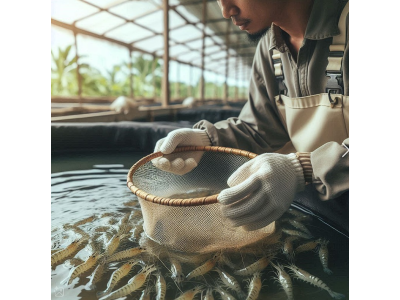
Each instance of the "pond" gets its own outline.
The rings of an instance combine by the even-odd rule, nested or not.
[[[268,243],[264,242],[245,249],[223,252],[215,262],[210,263],[215,253],[200,255],[180,253],[173,253],[169,256],[163,256],[151,249],[151,244],[142,231],[143,225],[140,206],[136,196],[126,187],[126,176],[131,166],[146,153],[119,153],[112,156],[108,153],[87,153],[52,157],[52,174],[51,178],[52,194],[52,221],[51,248],[56,252],[66,248],[73,242],[83,237],[81,245],[68,257],[61,259],[52,266],[51,277],[51,290],[52,298],[73,299],[109,299],[111,294],[98,294],[106,290],[113,273],[129,261],[134,261],[133,266],[129,266],[129,272],[118,281],[112,291],[120,289],[145,266],[153,266],[158,270],[149,274],[145,283],[137,290],[131,293],[126,299],[140,299],[143,290],[149,293],[150,299],[156,299],[156,293],[160,284],[157,284],[157,274],[161,274],[166,283],[166,299],[175,299],[184,292],[201,285],[200,292],[192,299],[203,299],[208,288],[216,299],[225,299],[217,291],[219,287],[238,299],[246,299],[249,283],[253,278],[252,272],[239,271],[258,261],[260,267],[263,262],[267,264],[260,269],[261,290],[257,299],[288,299],[281,285],[276,279],[276,266],[288,266],[293,262],[296,266],[317,277],[333,291],[342,294],[348,299],[349,291],[349,240],[346,235],[325,224],[324,220],[297,205],[292,205],[291,211],[284,214],[276,223],[275,240]],[[300,280],[291,275],[293,299],[333,299],[327,291]],[[184,277],[204,263],[212,264],[211,270],[194,278],[186,279],[178,284],[171,276],[171,266],[175,263],[180,264]],[[147,251],[116,261],[106,261],[107,257],[105,253],[118,253],[127,249],[137,248],[144,245],[147,247]],[[71,274],[78,274],[76,270],[96,250],[102,256],[86,271],[71,279]],[[235,280],[235,286],[241,293],[227,287],[216,267]],[[319,252],[329,253],[328,267],[333,273],[325,272]],[[286,255],[282,250],[291,241],[297,252],[293,257]],[[93,271],[100,265],[104,265],[104,270],[96,283],[93,284]],[[122,231],[121,241],[117,241],[114,246],[115,236]],[[303,253],[298,247],[305,244]],[[307,230],[313,237],[305,237]],[[299,232],[303,233],[302,237],[295,237]],[[325,249],[323,241],[329,241]],[[286,273],[291,274],[289,269],[285,268]]]

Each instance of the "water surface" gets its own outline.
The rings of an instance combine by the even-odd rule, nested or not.
[[[91,169],[79,170],[79,163],[75,165],[77,170],[71,170],[71,166],[64,172],[53,173],[51,177],[52,195],[52,248],[64,248],[81,235],[72,230],[64,229],[63,224],[71,224],[88,217],[95,215],[97,219],[77,227],[82,230],[92,235],[99,226],[107,226],[111,230],[118,229],[119,222],[127,213],[141,209],[137,204],[137,199],[126,186],[126,177],[130,164],[115,163],[111,164],[98,164],[94,158]],[[349,242],[346,236],[326,225],[320,218],[312,217],[310,221],[304,223],[316,238],[323,238],[329,240],[329,266],[334,274],[330,275],[324,273],[317,251],[310,251],[298,254],[294,263],[301,268],[318,277],[334,291],[344,294],[348,300],[349,289],[348,268],[348,250]],[[71,269],[67,264],[58,265],[51,272],[52,298],[73,299],[98,299],[96,293],[105,289],[112,272],[121,266],[123,262],[109,264],[109,269],[104,275],[93,291],[87,285],[94,268],[68,285],[61,283],[70,275]],[[168,260],[160,260],[150,255],[140,257],[147,263],[155,263],[168,283],[167,299],[175,299],[180,293],[200,284],[206,287],[214,287],[219,276],[216,272],[209,273],[200,278],[184,284],[179,289],[170,278],[170,265]],[[263,286],[259,299],[286,299],[286,295],[274,280],[274,268],[270,265],[262,272]],[[297,280],[293,280],[294,299],[332,299],[326,291]],[[258,260],[266,249],[261,249],[256,247],[254,253],[239,250],[235,253],[227,254],[237,268],[242,268]],[[291,214],[286,213],[277,223],[277,229],[283,228],[295,230],[286,220],[295,217]],[[115,252],[140,245],[138,239],[134,238],[132,233],[132,237],[128,238]],[[201,264],[194,260],[192,264],[182,261],[182,267],[185,275]],[[116,286],[115,290],[127,283],[129,279],[139,272],[140,267],[136,265],[131,273]],[[85,260],[93,251],[89,246],[77,253],[75,256]],[[243,291],[247,291],[247,281],[252,276],[242,277],[234,276],[240,283]],[[274,261],[285,265],[289,262],[286,256],[279,252]],[[111,234],[99,233],[99,242],[106,243]],[[127,299],[139,299],[141,290],[130,295]],[[235,270],[225,265],[220,267],[232,275]],[[148,285],[154,285],[156,276],[149,276]],[[295,247],[307,241],[300,239],[293,243]],[[282,242],[287,236],[284,232],[281,237]],[[155,299],[154,291],[150,299]],[[138,159],[132,158],[132,164]],[[200,295],[196,295],[195,299],[200,299]],[[213,296],[218,299],[217,292]],[[229,292],[234,295],[233,291]]]

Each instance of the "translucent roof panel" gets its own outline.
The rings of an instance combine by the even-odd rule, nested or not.
[[[113,40],[117,44],[128,50],[131,44],[136,50],[162,57],[164,53],[163,26],[163,0],[52,0],[52,27],[67,28],[71,34],[67,39],[69,44],[73,44],[70,39],[74,32],[82,35],[81,29],[85,30],[87,35],[102,40],[102,35]],[[207,35],[205,42],[206,67],[212,63],[225,66],[226,56],[226,34],[227,28],[231,32],[229,39],[229,52],[231,57],[241,56],[240,63],[251,65],[255,47],[248,44],[242,31],[232,25],[230,20],[224,20],[216,0],[207,0],[207,21],[205,27],[201,23],[203,15],[202,9],[203,5],[201,0],[169,0],[170,9],[169,13],[170,27],[169,38],[170,52],[171,59],[186,63],[193,64],[200,67],[203,43],[202,37],[203,27]],[[105,49],[109,46],[105,44],[100,47]],[[93,51],[101,51],[100,48],[93,48]],[[57,44],[64,45],[64,42],[57,41]],[[186,24],[187,20],[195,24]],[[230,65],[235,65],[235,62],[230,62]],[[106,56],[102,56],[105,61]],[[78,44],[78,53],[80,49]]]
[[[192,51],[192,52],[185,54],[179,56],[179,59],[185,62],[187,62],[189,63],[196,59],[201,58],[201,54],[197,51]]]
[[[170,47],[170,56],[176,56],[180,53],[183,53],[188,52],[189,48],[183,45],[176,45],[178,46]]]
[[[141,41],[137,43],[133,43],[134,46],[141,49],[151,52],[155,51],[155,50],[163,48],[163,37],[161,36],[154,36],[154,37]]]
[[[169,0],[169,5],[172,6],[180,4],[179,0]],[[162,0],[151,0],[155,3],[161,6],[163,2]]]
[[[81,63],[86,63],[97,70],[99,70],[105,77],[113,70],[114,66],[118,66],[126,64],[129,60],[129,51],[124,47],[105,41],[83,35],[77,34],[77,40],[79,53],[81,57]],[[98,49],[97,51],[93,51],[93,49]]]
[[[191,42],[186,43],[184,43],[188,46],[193,49],[201,49],[202,45],[202,39],[199,39]]]
[[[209,35],[215,34],[213,33],[215,32],[208,27],[205,28],[205,33]],[[200,24],[196,25],[199,27],[198,25]]]
[[[214,42],[217,43],[221,44],[225,44],[225,41],[218,36],[214,36],[212,37]]]
[[[205,40],[205,45],[208,46],[215,45],[215,44],[214,40],[209,37],[206,37]]]
[[[205,54],[213,53],[217,51],[221,50],[221,46],[213,45],[215,46],[212,46],[205,48]]]
[[[153,33],[149,31],[131,23],[128,23],[111,31],[106,34],[106,36],[115,39],[128,43],[130,43],[136,40],[138,40],[145,37],[153,35]]]
[[[125,23],[125,21],[121,18],[112,15],[106,12],[101,12],[77,22],[76,25],[78,27],[98,34],[102,34],[107,31],[119,25],[121,25]]]
[[[169,28],[172,29],[181,25],[185,24],[187,22],[179,16],[175,11],[171,10],[169,12]],[[163,19],[160,20],[163,21]]]
[[[179,42],[183,42],[190,39],[196,38],[198,37],[199,39],[202,35],[202,33],[198,30],[194,29],[193,26],[189,25],[188,25],[181,28],[175,30],[171,30],[170,33],[170,38]]]
[[[53,51],[59,47],[64,49],[65,48],[70,45],[73,45],[75,41],[72,31],[64,29],[60,27],[55,26],[51,26],[51,47]]]
[[[129,20],[133,20],[137,17],[154,10],[158,8],[157,6],[149,1],[130,1],[109,9],[109,11]]]
[[[127,1],[128,0],[85,0],[86,2],[91,3],[102,8],[108,8],[119,5],[120,4]]]
[[[73,23],[74,21],[99,11],[100,10],[88,4],[75,0],[71,0],[67,1],[63,0],[51,0],[51,17],[59,21],[67,23]]]
[[[162,33],[164,28],[163,27],[163,11],[160,10],[143,17],[136,20],[134,22],[143,26],[151,28],[155,31],[159,33]]]

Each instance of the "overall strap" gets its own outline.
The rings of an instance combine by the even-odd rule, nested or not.
[[[283,66],[282,65],[281,54],[278,50],[274,49],[273,50],[272,58],[273,60],[274,67],[275,73],[275,77],[278,84],[279,94],[279,95],[284,94],[282,95],[287,95],[287,88],[284,82]]]
[[[347,38],[346,23],[346,19],[349,12],[349,1],[347,3],[342,11],[338,24],[338,26],[340,33],[339,35],[333,37],[332,42],[329,48],[328,63],[326,70],[326,76],[329,77],[326,85],[325,92],[328,93],[331,103],[335,101],[332,99],[331,94],[344,94],[343,85],[342,62],[344,53],[346,45]]]

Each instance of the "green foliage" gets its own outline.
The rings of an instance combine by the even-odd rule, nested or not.
[[[104,74],[95,68],[82,62],[79,66],[79,71],[82,81],[82,96],[130,96],[131,90],[130,68],[133,79],[133,89],[134,97],[138,98],[145,97],[161,97],[162,75],[162,62],[158,59],[147,59],[141,54],[132,58],[132,63],[126,62],[114,66]],[[64,96],[78,96],[77,63],[76,56],[73,52],[73,45],[69,45],[64,49],[58,48],[58,53],[51,52],[52,57],[51,80],[51,95]],[[171,98],[179,97],[184,98],[189,96],[189,85],[182,83],[170,82],[170,90]],[[205,91],[205,98],[223,98],[224,84],[218,85],[212,82],[206,82]],[[200,80],[192,88],[192,95],[199,98],[200,94],[199,86]],[[229,93],[230,97],[234,98],[234,87],[229,87]],[[154,63],[154,79],[152,72]]]

